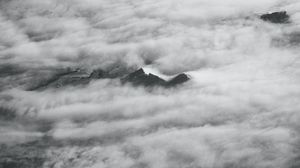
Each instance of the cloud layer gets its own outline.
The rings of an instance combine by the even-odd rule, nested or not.
[[[271,167],[290,168],[299,166],[299,150],[300,88],[299,49],[300,3],[296,0],[254,0],[247,2],[239,0],[189,0],[185,1],[175,0],[113,0],[88,0],[84,1],[76,0],[2,0],[0,4],[0,54],[0,125],[0,144],[7,146],[31,143],[36,144],[36,150],[42,150],[44,160],[43,167],[52,167],[155,168],[267,168]],[[85,86],[72,86],[60,89],[50,89],[42,91],[26,91],[27,87],[44,79],[65,68],[80,68],[89,71],[98,68],[109,70],[115,66],[119,66],[136,69],[142,67],[165,78],[184,72],[191,77],[190,81],[175,88],[146,87],[135,87],[129,84],[122,85],[118,79],[108,79],[94,80]],[[259,14],[286,9],[291,18],[291,24],[272,24],[259,19]],[[27,147],[20,146],[26,151]]]

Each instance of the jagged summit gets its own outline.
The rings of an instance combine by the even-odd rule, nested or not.
[[[62,73],[58,73],[54,75],[48,79],[41,82],[35,86],[28,89],[30,91],[39,90],[43,90],[49,88],[59,88],[67,86],[72,86],[85,85],[89,83],[93,80],[106,79],[120,79],[124,85],[126,83],[130,83],[136,86],[144,86],[149,87],[153,86],[172,87],[185,82],[189,80],[189,77],[185,74],[180,74],[171,79],[172,80],[167,81],[156,75],[150,73],[146,74],[144,70],[141,68],[137,70],[126,74],[106,71],[102,69],[98,69],[94,70],[90,73],[84,71],[76,70],[72,70]]]
[[[290,16],[288,15],[286,11],[281,11],[279,12],[275,12],[261,15],[260,18],[265,21],[269,21],[268,22],[280,24],[281,22],[281,24],[284,23],[288,23],[289,21]]]
[[[170,87],[177,86],[175,85],[181,84],[189,80],[189,77],[185,74],[183,73],[178,75],[171,79],[172,80],[167,81],[161,78],[160,77],[150,73],[148,74],[146,74],[142,68],[130,74],[122,80],[124,84],[124,82],[129,82],[133,84],[134,85],[153,86],[157,86]]]

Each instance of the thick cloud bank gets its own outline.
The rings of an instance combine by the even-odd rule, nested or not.
[[[0,167],[88,168],[278,168],[300,168],[300,55],[300,3],[295,0],[160,0],[0,0]],[[90,74],[95,68],[118,74],[131,72],[142,67],[148,73],[155,73],[166,81],[181,73],[187,74],[191,80],[172,88],[135,86],[129,83],[122,83],[118,78],[94,79],[83,85],[74,85],[58,88],[48,88],[41,90],[28,90],[46,80],[53,79],[53,75],[72,69],[81,69],[83,75]],[[290,17],[287,23],[277,24],[261,20],[259,16],[266,13],[285,10]]]

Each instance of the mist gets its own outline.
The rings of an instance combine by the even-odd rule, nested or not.
[[[63,0],[0,0],[0,167],[84,168],[271,168],[300,168],[300,154],[300,55],[300,3],[296,0],[254,0],[250,1],[234,0],[138,0]],[[141,68],[145,71],[144,79],[153,74],[167,82],[180,74],[185,74],[189,80],[172,87],[137,85],[131,82],[126,82],[128,75]],[[285,10],[289,16],[289,22],[280,24],[261,20],[260,15]],[[99,71],[105,73],[104,77],[92,78],[92,74]]]

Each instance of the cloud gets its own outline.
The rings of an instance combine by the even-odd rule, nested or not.
[[[0,77],[0,110],[10,109],[15,117],[9,121],[0,120],[0,145],[14,145],[26,150],[26,143],[42,145],[45,154],[44,167],[62,167],[113,167],[136,168],[202,167],[213,168],[240,167],[271,167],[290,168],[297,163],[299,144],[299,100],[300,96],[298,43],[295,34],[299,33],[298,4],[296,0],[258,0],[246,2],[238,0],[190,0],[186,1],[172,0],[143,0],[139,1],[127,0],[90,0],[86,1],[72,0],[63,1],[53,0],[13,0],[0,2],[0,33],[4,35],[0,37]],[[191,81],[177,87],[167,89],[159,87],[148,88],[122,84],[119,79],[109,79],[93,80],[87,85],[37,91],[25,91],[25,88],[67,68],[80,68],[88,72],[98,68],[109,70],[116,66],[134,69],[141,67],[166,79],[183,72],[191,76]],[[283,25],[267,23],[259,19],[258,14],[285,9],[291,17],[291,23]],[[0,115],[9,115],[10,111],[1,111]]]

